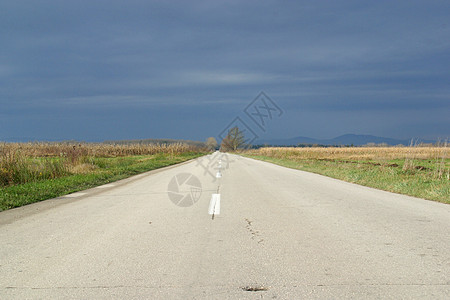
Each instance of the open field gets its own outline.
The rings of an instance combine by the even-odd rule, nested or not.
[[[262,148],[245,152],[245,156],[267,161],[288,167],[312,172],[355,183],[380,189],[446,203],[450,203],[450,161],[448,157],[449,147],[352,147],[342,148],[338,147],[320,148],[279,148]]]
[[[184,144],[158,145],[131,144],[127,145],[54,143],[39,143],[15,144],[5,143],[0,145],[0,211],[67,194],[124,178],[140,173],[185,161],[202,155],[206,153],[206,149]]]
[[[196,151],[202,148],[182,143],[161,144],[143,143],[124,143],[120,141],[116,143],[85,143],[67,142],[55,143],[51,142],[33,143],[0,143],[0,159],[9,153],[19,153],[25,156],[34,157],[49,157],[62,156],[71,158],[83,156],[106,157],[113,157],[135,155],[150,155],[158,153],[178,154],[192,151]]]

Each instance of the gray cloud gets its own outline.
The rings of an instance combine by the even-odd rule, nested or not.
[[[450,4],[446,1],[380,1],[372,2],[350,1],[296,1],[280,3],[276,1],[195,1],[191,2],[131,1],[5,1],[0,2],[0,117],[0,139],[10,137],[103,139],[160,136],[202,139],[219,131],[263,89],[290,112],[265,134],[274,136],[311,135],[326,137],[348,132],[392,135],[398,137],[449,135],[449,91],[450,35]],[[135,128],[147,128],[146,117],[137,117],[145,112],[159,122],[146,131]],[[64,130],[56,132],[52,128],[70,119],[73,124],[61,126]],[[121,130],[109,130],[110,125],[120,123]],[[82,119],[84,126],[76,127],[76,121]],[[362,115],[367,123],[359,124]]]

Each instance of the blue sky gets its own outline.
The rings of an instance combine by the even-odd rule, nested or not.
[[[178,138],[204,140],[209,136],[216,136],[238,115],[252,128],[251,120],[245,120],[244,108],[263,90],[283,111],[283,115],[270,121],[264,131],[255,127],[256,134],[263,138],[306,136],[318,138],[329,138],[348,133],[369,134],[398,138],[434,138],[450,136],[450,1],[155,1],[39,1],[1,0],[0,8],[0,139],[62,140],[71,139],[91,141],[149,138]]]

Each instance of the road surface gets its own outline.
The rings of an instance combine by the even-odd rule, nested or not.
[[[381,299],[450,299],[450,205],[389,193],[238,156],[216,154],[176,166],[143,174],[126,180],[67,196],[0,213],[0,299],[54,299],[58,298],[89,299],[317,299]],[[220,214],[208,215],[211,194],[220,194]],[[221,160],[221,178],[217,178],[219,155]],[[185,208],[184,196],[193,201]],[[183,184],[184,177],[193,175]]]

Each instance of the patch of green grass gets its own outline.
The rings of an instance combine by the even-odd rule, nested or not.
[[[178,155],[162,154],[142,156],[133,156],[113,158],[90,158],[90,163],[96,167],[93,171],[85,174],[74,174],[51,179],[43,179],[25,183],[0,188],[0,211],[13,208],[40,201],[65,195],[129,177],[133,175],[175,164],[189,160],[203,155],[203,153],[191,152]]]
[[[435,170],[437,166],[436,161],[430,160],[415,160],[415,168],[402,168],[406,164],[404,159],[376,161],[353,161],[309,159],[298,159],[276,158],[267,156],[244,154],[244,156],[269,162],[290,168],[302,170],[327,176],[349,182],[392,192],[450,204],[450,182],[444,175],[440,178],[437,176]]]

